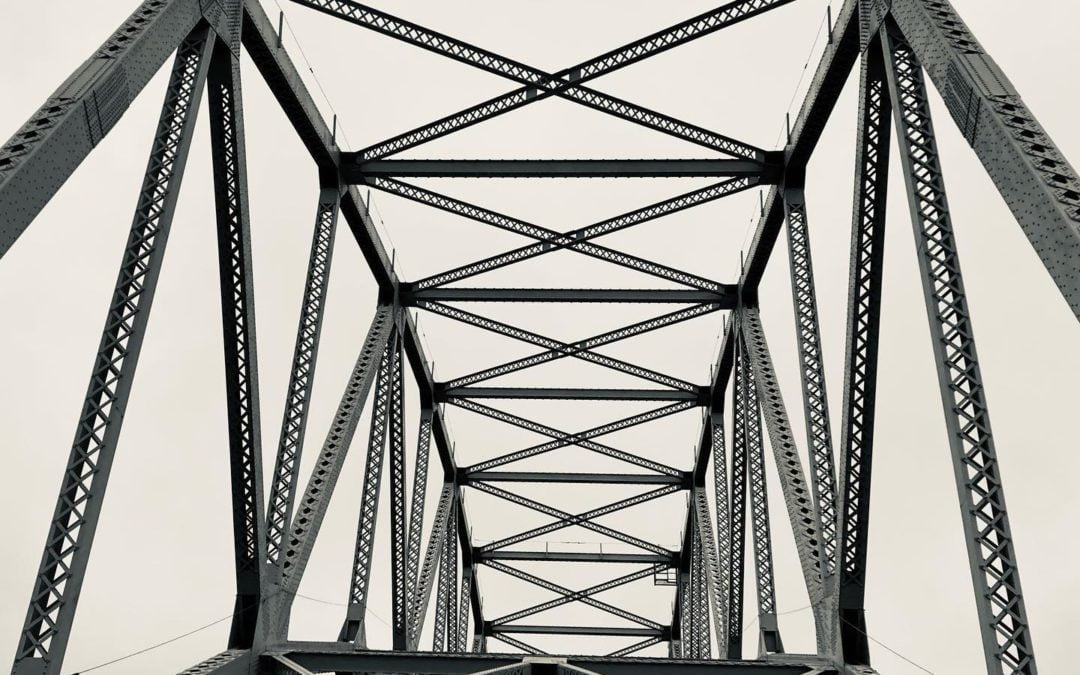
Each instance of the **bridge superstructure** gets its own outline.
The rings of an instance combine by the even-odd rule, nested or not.
[[[293,0],[298,4],[508,79],[510,91],[361,150],[340,150],[334,120],[324,120],[281,40],[281,28],[256,0],[146,0],[0,150],[0,256],[7,251],[171,55],[170,76],[130,231],[13,665],[14,675],[58,675],[68,643],[202,98],[209,104],[224,344],[236,599],[227,649],[190,669],[189,673],[413,672],[418,673],[641,673],[645,672],[872,673],[864,614],[888,169],[891,151],[899,152],[910,211],[987,673],[1037,673],[994,442],[927,93],[932,83],[1075,315],[1080,307],[1080,178],[947,0],[848,0],[829,17],[826,47],[782,150],[768,150],[601,92],[589,81],[786,5],[794,0],[736,0],[557,72],[545,71],[351,0]],[[312,157],[320,179],[310,257],[274,466],[263,468],[250,225],[240,60],[247,53]],[[804,188],[808,163],[847,79],[858,65],[859,110],[844,370],[840,429],[831,429]],[[706,159],[463,160],[394,158],[399,153],[554,96],[705,148]],[[569,231],[556,230],[438,193],[412,179],[433,177],[518,178],[705,177],[707,186]],[[720,282],[604,246],[601,237],[760,186],[768,189],[739,277]],[[337,639],[314,643],[288,640],[291,609],[345,461],[365,409],[371,410],[349,596]],[[329,431],[316,451],[306,433],[337,227],[341,214],[378,287],[378,301]],[[364,186],[526,237],[531,243],[423,278],[402,279],[358,188]],[[601,347],[719,312],[728,313],[708,382],[693,382],[609,355]],[[662,279],[665,288],[498,288],[455,283],[558,251],[576,253]],[[484,303],[627,303],[664,306],[663,314],[571,343],[484,316]],[[423,311],[534,346],[531,355],[438,381],[416,322]],[[802,390],[783,397],[759,311],[758,288],[781,232],[787,242]],[[816,627],[816,654],[786,654],[777,618],[772,530],[790,528]],[[452,406],[543,436],[545,442],[469,465],[459,465],[445,416]],[[688,411],[701,417],[692,466],[682,468],[604,443],[607,435]],[[503,400],[629,401],[652,405],[642,412],[580,430],[552,427],[498,407]],[[570,358],[636,378],[637,388],[495,386],[489,380]],[[545,523],[486,544],[474,541],[462,494],[481,492],[543,515]],[[685,513],[670,526],[673,548],[605,524],[603,517],[673,495],[685,496]],[[477,571],[483,566],[554,593],[557,598],[501,616],[486,616]],[[520,484],[624,486],[632,495],[583,512],[522,495]],[[597,596],[632,583],[672,586],[672,614],[660,622]],[[585,528],[634,552],[552,552],[520,545],[570,527]],[[627,645],[605,656],[551,656],[529,643],[537,635],[617,637]],[[625,472],[573,472],[558,464],[524,472],[509,465],[571,447],[619,462]],[[365,626],[372,587],[390,583],[392,640],[389,650],[369,648]],[[537,572],[540,564],[633,567],[599,584],[572,589]],[[544,612],[576,602],[617,618],[601,626],[544,622]],[[419,437],[411,467],[406,458],[406,373],[419,389]],[[751,571],[756,592],[758,654],[743,655],[743,603]],[[372,578],[379,522],[390,528],[391,579]],[[765,478],[768,462],[774,462],[788,522],[771,522]],[[318,456],[305,486],[299,472],[304,445]],[[801,405],[806,425],[794,429],[786,405]],[[664,644],[667,658],[635,657],[635,653]],[[432,480],[441,485],[434,513],[425,499]],[[430,623],[434,644],[420,644]]]

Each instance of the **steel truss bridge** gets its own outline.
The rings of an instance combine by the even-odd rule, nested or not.
[[[588,81],[791,3],[787,0],[737,0],[555,73],[541,70],[350,0],[295,0],[299,4],[510,80],[509,92],[358,151],[341,151],[280,39],[280,25],[254,0],[146,0],[0,149],[0,255],[6,252],[172,54],[171,74],[127,243],[14,660],[15,675],[61,673],[203,94],[209,103],[226,370],[236,601],[227,648],[186,673],[785,673],[870,673],[864,606],[888,161],[895,144],[902,163],[956,483],[987,672],[1036,674],[1036,664],[927,94],[932,82],[1074,313],[1080,314],[1080,179],[947,0],[847,0],[830,19],[827,46],[782,150],[770,151],[595,90]],[[284,415],[274,465],[263,469],[240,61],[243,51],[253,61],[318,168],[321,186]],[[848,76],[858,64],[860,81],[857,159],[848,298],[841,426],[835,438],[830,428],[804,189],[805,169]],[[710,159],[435,160],[394,158],[398,153],[549,97],[565,99],[713,151]],[[570,231],[550,229],[419,187],[410,178],[453,177],[715,177],[709,186]],[[600,237],[759,186],[768,190],[739,279],[715,281],[606,247]],[[359,247],[379,288],[368,331],[306,486],[299,473],[339,213]],[[290,612],[364,408],[372,410],[348,606],[337,638],[317,643],[288,641]],[[357,187],[365,186],[524,236],[532,243],[421,279],[400,279]],[[599,347],[715,312],[729,313],[709,382],[691,382],[601,353]],[[564,249],[678,284],[663,290],[456,287],[452,283]],[[663,303],[679,309],[580,341],[564,342],[462,309],[482,303]],[[534,346],[535,354],[444,381],[435,380],[415,320],[423,310]],[[802,390],[782,397],[758,307],[758,285],[782,231],[788,242]],[[777,621],[771,530],[791,528],[816,628],[816,654],[786,654]],[[700,410],[702,423],[693,465],[688,471],[607,445],[601,436],[689,410]],[[444,416],[453,405],[547,437],[543,443],[469,466],[458,465]],[[556,429],[494,407],[500,399],[568,399],[654,402],[650,411],[581,430]],[[488,380],[560,359],[575,359],[638,378],[636,389],[495,387]],[[548,523],[483,546],[472,540],[462,493],[481,491],[542,514]],[[378,517],[390,522],[392,646],[370,649],[364,625],[373,567]],[[688,496],[684,520],[670,523],[677,550],[605,525],[601,517],[672,494]],[[552,592],[557,598],[501,617],[485,616],[476,570],[483,565]],[[522,483],[631,485],[635,495],[582,513],[527,498],[514,489]],[[506,470],[509,464],[568,447],[613,458],[627,467],[625,474]],[[574,525],[632,547],[633,553],[558,553],[522,549],[516,545]],[[660,622],[599,598],[601,592],[633,583],[670,583],[674,598],[671,617]],[[566,565],[633,564],[637,571],[588,587],[566,587],[520,566],[524,561]],[[606,656],[548,656],[528,643],[536,634],[627,637],[629,645]],[[619,618],[617,627],[543,624],[544,610],[578,602]],[[406,369],[419,387],[420,428],[414,466],[406,461],[404,418]],[[757,590],[759,653],[743,655],[743,603],[749,574]],[[770,523],[764,474],[775,461],[789,523]],[[793,429],[785,405],[804,407],[805,429]],[[442,485],[433,518],[425,497],[430,480]],[[638,650],[664,644],[668,658],[635,657]],[[432,651],[420,642],[425,625],[434,627]],[[384,481],[390,510],[377,511]]]

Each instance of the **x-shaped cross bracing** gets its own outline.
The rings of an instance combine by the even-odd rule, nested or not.
[[[610,580],[579,591],[575,591],[497,561],[489,560],[484,563],[492,568],[551,591],[558,593],[561,597],[520,610],[492,620],[492,625],[503,625],[573,602],[581,602],[641,625],[652,628],[663,628],[660,624],[596,599],[592,596],[627,584],[640,579],[649,577],[666,568],[667,564],[657,564]]]
[[[471,486],[479,490],[542,513],[564,520],[577,519],[570,525],[577,525],[614,539],[637,547],[644,550],[663,555],[673,555],[672,551],[660,546],[620,531],[556,508],[535,501],[519,495],[483,482],[473,482]]]
[[[531,447],[476,464],[465,469],[466,475],[470,475],[571,445],[576,445],[654,472],[674,476],[682,476],[680,470],[595,442],[589,439],[690,409],[694,404],[683,401],[645,412],[598,427],[573,434],[569,434],[515,415],[466,399],[453,399],[453,404],[480,414],[538,433],[552,437],[553,441]]]
[[[676,389],[688,391],[698,391],[695,384],[592,351],[596,347],[606,345],[716,311],[722,307],[718,304],[702,303],[572,343],[567,343],[556,340],[441,303],[430,301],[417,301],[416,306],[453,319],[502,335],[547,348],[547,351],[489,368],[457,378],[446,383],[449,388],[466,386],[569,356],[577,358]]]
[[[428,29],[350,0],[293,0],[298,3],[521,83],[521,87],[367,148],[359,154],[364,159],[381,158],[430,141],[528,104],[554,95],[729,155],[751,159],[761,159],[765,153],[756,147],[585,87],[583,83],[792,1],[788,0],[736,0],[592,59],[554,73],[549,73]]]
[[[583,227],[564,233],[487,209],[414,185],[391,178],[375,177],[367,180],[368,184],[380,190],[505,230],[536,239],[537,243],[515,249],[470,263],[414,282],[411,287],[420,290],[441,286],[561,249],[567,249],[699,290],[719,292],[723,286],[714,281],[596,244],[589,243],[591,239],[609,234],[752,188],[760,183],[758,177],[744,176],[719,182]]]

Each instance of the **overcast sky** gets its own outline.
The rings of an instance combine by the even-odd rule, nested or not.
[[[208,131],[204,113],[198,128],[64,672],[85,669],[228,616],[233,600],[226,431]],[[0,494],[0,527],[6,536],[0,578],[0,662],[13,655],[169,72],[167,65],[0,263],[0,351],[8,355],[0,402],[6,486]],[[1075,427],[1080,369],[1077,322],[935,94],[934,112],[1036,649],[1044,673],[1071,672],[1079,586],[1070,534],[1080,514]],[[937,674],[982,673],[982,656],[951,465],[902,183],[894,152],[887,244],[867,608],[867,629],[875,639]],[[796,110],[824,42],[825,0],[802,0],[596,81],[596,88],[769,149],[778,147],[785,111]],[[327,119],[337,111],[342,145],[355,150],[513,88],[511,82],[282,1],[291,30],[284,39]],[[244,78],[266,476],[273,463],[317,197],[317,180],[310,159],[246,56]],[[544,69],[558,70],[707,9],[717,0],[604,0],[381,2],[378,7]],[[1075,38],[1080,6],[1063,1],[955,0],[955,5],[1068,157],[1080,158]],[[84,3],[44,0],[0,5],[0,138],[12,133],[133,9],[131,0]],[[547,100],[408,152],[409,157],[698,157],[705,151],[564,101]],[[809,168],[807,192],[834,436],[840,435],[857,80],[856,69]],[[436,190],[554,229],[572,229],[707,184],[707,180],[416,180]],[[604,238],[603,244],[721,281],[734,281],[759,199],[753,191]],[[338,237],[303,470],[309,472],[374,309],[374,286],[347,228]],[[291,638],[333,640],[343,619],[368,421],[366,413],[296,604]],[[379,225],[404,279],[415,279],[520,245],[522,237],[376,193]],[[706,383],[724,313],[716,314],[599,350],[676,376]],[[661,281],[565,251],[470,280],[465,285],[662,288]],[[468,308],[563,341],[591,336],[672,308],[494,305]],[[780,626],[789,652],[813,651],[813,626],[774,467],[768,456]],[[538,350],[443,319],[420,316],[438,379],[445,380]],[[762,285],[762,312],[793,426],[803,441],[786,247],[781,239]],[[701,418],[695,411],[601,439],[611,445],[682,467],[689,466]],[[461,466],[534,444],[541,437],[455,409],[448,410]],[[644,404],[491,401],[492,405],[568,432],[644,411]],[[114,675],[179,670],[225,647],[227,620],[190,637],[96,672]],[[475,541],[485,542],[546,522],[545,518],[468,489],[465,502]],[[678,545],[686,502],[678,494],[603,521],[672,548]],[[566,360],[491,382],[535,386],[641,386],[627,377]],[[479,578],[488,619],[552,597],[488,568]],[[388,526],[381,527],[368,631],[373,647],[388,646]],[[644,581],[603,598],[665,623],[670,617],[671,590]],[[634,493],[623,488],[549,491],[522,485],[517,491],[569,511],[585,510]],[[564,449],[519,470],[605,470],[619,468],[580,449]],[[535,544],[557,550],[618,550],[596,533],[568,527]],[[580,589],[629,570],[617,565],[544,570],[560,584]],[[595,610],[573,606],[535,617],[535,622],[606,624]],[[624,641],[535,641],[536,646],[562,652],[615,650]],[[873,662],[882,673],[924,672],[874,643]],[[756,650],[752,577],[747,579],[747,654]],[[407,415],[410,463],[416,434],[416,393],[410,381]]]

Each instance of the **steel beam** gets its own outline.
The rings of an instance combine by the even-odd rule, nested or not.
[[[406,306],[414,306],[420,301],[453,302],[533,302],[556,303],[616,303],[717,304],[723,309],[734,309],[737,299],[737,287],[723,284],[719,291],[663,289],[585,289],[507,288],[429,288],[414,291],[408,286],[402,291],[402,303]]]
[[[740,324],[753,372],[753,380],[766,422],[771,447],[777,464],[783,496],[794,534],[804,578],[812,602],[819,602],[823,595],[820,552],[815,543],[820,538],[820,527],[816,520],[816,515],[780,390],[757,308],[745,307],[740,313]]]
[[[382,357],[389,343],[394,321],[395,308],[391,305],[379,305],[334,417],[332,424],[291,525],[290,534],[282,563],[281,593],[274,609],[279,630],[285,630],[293,596],[298,588],[324,517],[329,500],[335,486],[358,423],[363,406],[375,378],[377,360]]]
[[[545,347],[547,351],[455,378],[447,383],[447,387],[461,387],[566,357],[574,357],[677,389],[696,391],[695,385],[661,373],[594,352],[595,348],[676,324],[717,311],[718,307],[711,305],[696,305],[623,327],[571,343],[556,340],[466,311],[439,303],[423,302],[418,307],[446,317],[525,342]]]
[[[376,178],[368,181],[370,185],[386,192],[502,229],[535,239],[537,243],[522,247],[419,280],[409,285],[411,290],[422,290],[459,280],[563,248],[697,289],[717,293],[725,288],[722,284],[590,242],[590,240],[744,190],[756,184],[756,179],[744,177],[728,180],[683,194],[568,232],[563,232],[540,226],[413,185],[388,178]]]
[[[672,467],[598,443],[589,439],[648,422],[693,408],[688,402],[680,402],[618,420],[614,422],[576,433],[568,433],[465,399],[455,399],[452,403],[457,406],[550,437],[555,440],[478,463],[464,469],[467,474],[483,471],[571,445],[575,445],[660,474],[681,476],[683,472]]]
[[[565,159],[539,160],[499,159],[458,160],[450,159],[365,159],[357,153],[343,152],[341,156],[342,180],[350,184],[363,184],[370,178],[382,177],[469,178],[624,178],[641,177],[666,178],[751,176],[766,184],[776,181],[778,174],[777,165],[745,160],[723,159]]]
[[[202,19],[199,0],[145,0],[128,18],[46,101],[0,149],[0,258],[6,253],[38,213],[86,157],[115,125],[141,90]]]
[[[835,16],[835,21],[822,55],[798,114],[793,118],[788,142],[785,148],[785,183],[800,184],[808,161],[820,137],[860,52],[860,42],[858,12],[859,0],[846,0]],[[765,199],[763,209],[747,252],[741,282],[744,295],[750,304],[755,304],[759,284],[784,220],[783,198],[780,189],[773,187]]]
[[[891,15],[944,99],[948,110],[990,176],[1075,315],[1080,316],[1080,215],[1080,178],[1000,68],[978,42],[948,0],[892,0]]]
[[[673,554],[636,553],[632,554],[543,551],[512,551],[498,550],[486,552],[477,552],[477,561],[482,562],[489,560],[506,560],[544,562],[589,562],[626,564],[627,563],[664,563],[669,566],[677,560]]]
[[[740,364],[738,370],[737,394],[742,398],[742,409],[745,420],[743,426],[747,459],[747,473],[750,498],[750,516],[757,598],[759,645],[759,655],[783,653],[784,649],[778,624],[775,595],[775,584],[771,532],[759,398],[756,386],[759,377],[746,347],[744,329],[740,314],[740,334],[743,338],[738,347],[740,354]]]
[[[869,665],[869,647],[866,631],[864,607],[873,451],[885,225],[891,128],[891,105],[880,45],[876,37],[862,57],[860,80],[860,104],[848,295],[844,403],[840,451],[840,478],[839,537],[837,593],[840,647],[844,662],[855,665]]]
[[[814,281],[808,218],[804,191],[799,188],[786,187],[783,193],[787,235],[789,250],[789,264],[798,347],[807,444],[811,455],[811,486],[821,528],[820,544],[822,564],[821,575],[829,584],[836,565],[836,531],[837,527],[836,482],[829,414],[816,293]]]
[[[409,630],[407,632],[407,648],[416,648],[410,642],[415,620],[413,614],[419,611],[415,607],[419,594],[420,559],[424,530],[424,514],[426,498],[432,422],[432,409],[430,405],[421,405],[413,478],[413,490],[409,512],[406,570],[406,594],[408,605]]]
[[[276,647],[275,651],[315,672],[408,672],[438,675],[460,675],[483,672],[495,668],[523,663],[521,654],[452,654],[421,652],[361,651],[335,643],[290,642]],[[735,675],[836,675],[837,669],[824,659],[808,656],[783,662],[753,661],[690,661],[655,658],[636,658],[593,656],[573,656],[565,658],[565,663],[605,675],[649,675],[658,672],[693,675],[715,673],[728,673]]]
[[[213,38],[204,25],[183,39],[177,51],[118,276],[109,305],[106,320],[35,582],[13,665],[15,675],[58,675],[61,669],[94,538],[163,259],[213,47]],[[31,172],[41,156],[52,151],[46,143],[26,165]],[[7,247],[13,239],[4,239],[2,246]]]
[[[555,95],[715,150],[742,157],[760,157],[760,150],[706,130],[582,86],[585,82],[787,3],[792,0],[737,0],[556,73],[545,72],[373,9],[352,0],[294,0],[326,13],[519,82],[526,86],[366,149],[365,156],[380,157],[396,153],[520,107],[528,103]]]
[[[477,481],[490,482],[568,483],[648,485],[675,485],[687,487],[690,480],[690,475],[679,476],[648,474],[612,474],[590,473],[534,472],[504,472],[482,471],[471,473],[462,470],[462,484],[467,485]]]
[[[896,26],[887,21],[882,41],[917,249],[923,289],[955,475],[987,669],[991,673],[1037,673],[995,447],[940,162],[922,70],[914,49]]]
[[[339,210],[340,189],[335,186],[320,190],[316,213],[315,225],[308,266],[277,454],[267,511],[267,560],[276,566],[279,562],[285,534],[291,520],[313,386],[326,302],[328,284]]]
[[[230,45],[220,38],[216,41],[208,75],[208,95],[217,228],[218,262],[223,330],[235,562],[237,582],[236,604],[229,641],[229,648],[252,647],[263,590],[267,548],[263,492],[261,434],[254,285],[247,184],[246,147],[239,57],[233,50],[239,48],[239,34]],[[229,10],[238,13],[242,7],[234,3]]]
[[[364,627],[374,549],[374,538],[380,501],[382,471],[392,408],[400,398],[397,383],[401,367],[401,355],[398,345],[399,339],[395,330],[391,335],[382,352],[379,365],[373,400],[359,516],[352,568],[346,616],[338,640],[356,643],[358,647],[366,647],[366,637]],[[396,641],[398,626],[394,625]]]
[[[444,383],[435,383],[438,388],[437,400],[442,402],[457,398],[472,399],[530,399],[553,400],[597,400],[620,401],[692,401],[700,403],[704,393],[681,390],[653,389],[586,389],[552,388],[476,387],[449,387]]]
[[[729,321],[724,340],[732,343],[734,352],[732,398],[733,417],[732,442],[732,458],[730,482],[730,527],[728,569],[729,586],[728,603],[728,627],[727,658],[742,658],[743,640],[743,616],[745,581],[746,518],[748,474],[747,426],[751,412],[747,408],[747,398],[744,391],[746,381],[743,372],[747,367],[745,353],[740,344],[737,318]]]

